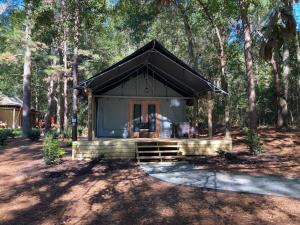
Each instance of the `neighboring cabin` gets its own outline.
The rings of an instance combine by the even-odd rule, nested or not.
[[[17,97],[10,97],[0,93],[0,128],[20,128],[22,124],[22,107],[23,103],[21,99]],[[31,123],[33,127],[35,124],[36,117],[37,113],[36,111],[32,109],[31,112]]]

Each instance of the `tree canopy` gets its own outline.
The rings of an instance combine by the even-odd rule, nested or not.
[[[214,120],[215,124],[223,124],[226,109],[230,112],[229,122],[231,126],[249,126],[248,116],[249,110],[249,78],[245,62],[250,58],[244,57],[246,44],[249,40],[245,37],[246,17],[249,23],[252,59],[251,68],[253,72],[254,90],[256,94],[255,102],[258,125],[296,126],[300,125],[300,50],[296,23],[292,11],[292,1],[248,0],[233,1],[209,0],[104,0],[42,0],[34,1],[28,18],[27,4],[32,1],[24,0],[13,1],[4,0],[0,2],[0,90],[5,94],[23,96],[23,67],[26,45],[31,47],[31,106],[45,114],[54,115],[66,127],[72,114],[73,69],[74,63],[78,66],[78,82],[88,78],[124,57],[151,40],[156,39],[180,58],[220,86],[225,87],[229,94],[227,101],[221,96],[215,96]],[[87,103],[79,101],[78,121],[80,125],[85,126],[84,116]],[[229,42],[232,26],[237,23],[241,24],[236,33],[236,41]],[[31,36],[29,40],[25,38],[26,22],[30,18]],[[278,123],[278,114],[282,114],[283,124]],[[272,62],[272,51],[276,54]],[[74,54],[78,55],[74,62]],[[50,83],[53,90],[49,91]]]

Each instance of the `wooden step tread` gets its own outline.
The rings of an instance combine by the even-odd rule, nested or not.
[[[172,156],[141,156],[135,157],[139,160],[140,159],[171,159],[178,158],[182,158],[185,156],[181,156],[176,155]]]
[[[177,145],[140,145],[142,146],[137,146],[138,149],[143,148],[159,148],[157,147],[162,148],[166,148],[164,147],[168,148],[175,147],[173,148],[178,148],[181,146]]]
[[[151,151],[137,151],[138,154],[149,153],[176,153],[179,151],[177,150],[165,150],[157,151],[159,150],[153,151],[149,150]]]

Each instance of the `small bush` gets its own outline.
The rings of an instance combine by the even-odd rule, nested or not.
[[[22,130],[20,129],[13,129],[13,133],[14,137],[21,137],[22,135]]]
[[[72,136],[72,127],[69,126],[65,128],[63,132],[63,137],[66,138],[71,138]]]
[[[82,126],[78,126],[78,132],[79,136],[82,136],[84,129],[84,127]]]
[[[7,140],[9,138],[15,138],[17,136],[21,136],[22,134],[20,129],[2,128],[4,129],[0,129],[0,144],[3,145],[6,139]]]
[[[33,141],[37,141],[41,138],[40,137],[41,134],[39,129],[34,128],[32,129],[31,130],[28,137],[30,139]]]
[[[249,147],[251,155],[252,154],[257,155],[261,153],[262,151],[262,146],[261,141],[258,135],[255,131],[248,128],[244,128],[243,131],[245,133],[246,137],[246,143]]]
[[[72,139],[66,139],[68,140],[64,140],[66,141],[64,142],[67,147],[71,147],[72,145]]]
[[[8,138],[7,134],[4,130],[0,130],[0,145],[4,145],[4,143],[7,139]]]
[[[59,132],[58,134],[57,130],[53,129],[48,131],[47,132],[45,135],[46,136],[52,136],[53,139],[57,139],[59,136]]]
[[[45,138],[43,146],[43,158],[46,164],[55,164],[60,162],[61,157],[63,157],[65,153],[65,150],[62,148],[60,148],[59,142],[58,140],[53,138],[53,135],[49,134],[45,137]]]

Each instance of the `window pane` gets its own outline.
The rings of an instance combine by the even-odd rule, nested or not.
[[[141,124],[141,104],[134,104],[133,120],[133,131],[135,132],[139,132]]]
[[[156,105],[154,104],[149,104],[148,107],[148,117],[149,131],[151,132],[155,132],[156,130]]]

